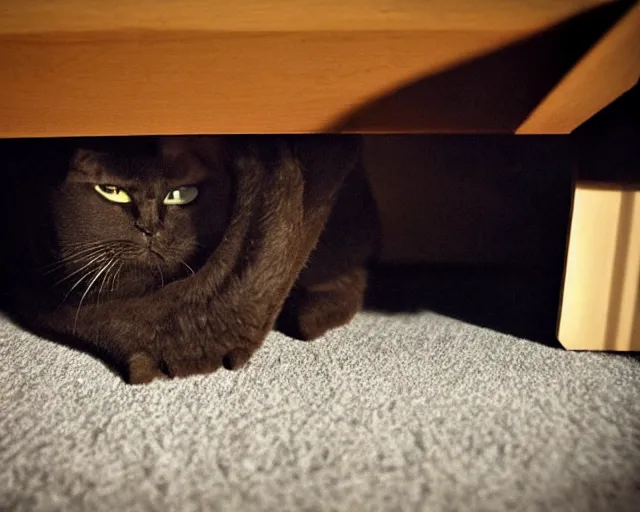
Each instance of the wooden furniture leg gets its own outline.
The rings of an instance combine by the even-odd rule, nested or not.
[[[565,272],[565,278],[558,333],[558,338],[565,348],[575,350],[640,351],[640,186],[603,186],[579,181],[575,186],[573,210]]]

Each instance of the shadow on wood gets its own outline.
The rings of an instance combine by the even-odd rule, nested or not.
[[[381,97],[373,99],[349,112],[325,129],[331,132],[357,132],[365,130],[372,132],[514,132],[561,79],[603,34],[604,35],[636,2],[622,1],[600,6],[578,15],[545,31],[495,52],[476,58],[434,75],[429,75]]]

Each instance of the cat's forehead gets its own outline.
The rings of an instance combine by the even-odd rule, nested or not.
[[[158,180],[172,181],[199,177],[202,165],[194,159],[183,158],[179,161],[175,161],[169,162],[157,156],[135,156],[127,155],[111,154],[102,160],[101,170],[104,174],[125,180],[160,181]]]
[[[100,183],[150,182],[187,183],[192,183],[204,180],[212,172],[199,159],[192,155],[186,153],[170,159],[159,153],[147,153],[113,150],[103,151],[92,149],[78,148],[74,153],[71,161],[69,177],[69,181],[86,181]]]

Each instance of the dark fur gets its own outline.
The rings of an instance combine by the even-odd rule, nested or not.
[[[181,376],[243,366],[275,324],[285,333],[301,339],[312,339],[346,322],[361,308],[367,277],[366,264],[376,249],[379,229],[374,205],[360,161],[360,138],[353,136],[266,137],[193,137],[75,140],[38,143],[18,142],[7,151],[8,171],[19,171],[4,205],[5,235],[14,251],[5,251],[3,288],[12,312],[37,331],[55,335],[100,355],[125,373],[131,383],[141,383],[163,376]],[[165,206],[161,202],[169,189],[198,183],[198,198],[188,206]],[[97,184],[119,185],[135,200],[129,204],[109,203],[92,188]],[[76,282],[90,270],[84,281]]]

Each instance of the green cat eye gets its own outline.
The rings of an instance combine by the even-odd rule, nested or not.
[[[164,205],[185,205],[190,203],[195,200],[198,195],[198,191],[197,187],[193,186],[183,186],[185,187],[180,187],[173,190],[168,193],[164,200]]]
[[[99,194],[108,200],[115,203],[130,203],[131,199],[127,193],[119,187],[112,185],[96,185],[94,188]]]

